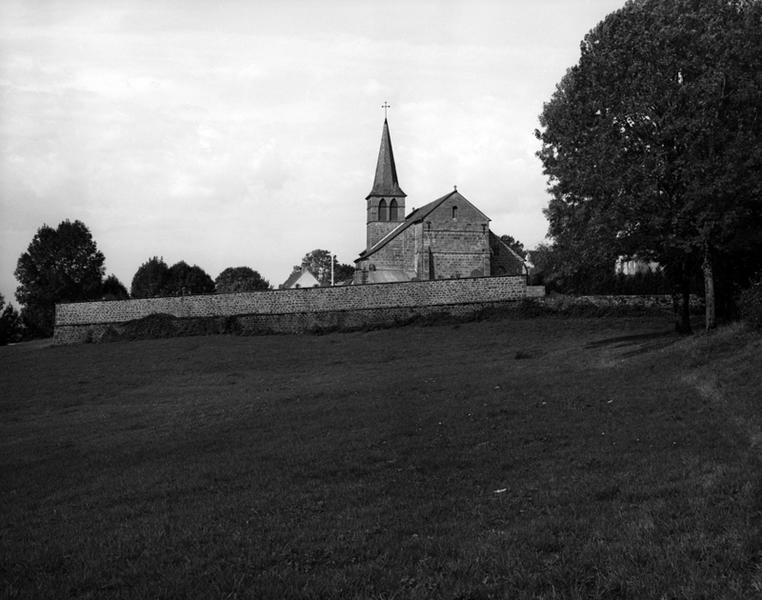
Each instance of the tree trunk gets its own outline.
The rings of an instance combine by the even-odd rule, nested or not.
[[[688,334],[692,333],[690,321],[690,280],[686,271],[686,265],[680,266],[680,275],[679,290],[673,296],[673,304],[675,312],[676,324],[676,332],[683,334]]]
[[[688,278],[686,277],[683,288],[682,293],[681,318],[681,325],[680,332],[686,334],[692,334],[692,329],[690,321],[690,284]]]
[[[705,325],[706,331],[710,331],[716,327],[715,296],[714,284],[713,267],[708,246],[705,246],[704,259],[702,267],[704,279],[705,297]]]

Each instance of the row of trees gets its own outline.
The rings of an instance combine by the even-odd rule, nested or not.
[[[89,230],[83,222],[65,220],[55,228],[45,225],[39,228],[28,248],[19,258],[15,274],[19,284],[15,297],[22,306],[20,314],[0,296],[0,344],[16,341],[23,335],[27,337],[49,336],[53,332],[55,303],[61,303],[94,300],[112,300],[206,293],[224,293],[270,289],[270,284],[257,272],[247,267],[227,268],[214,280],[200,267],[181,261],[169,267],[162,258],[153,257],[139,267],[132,281],[131,294],[115,275],[105,276],[105,257],[98,249]]]
[[[55,228],[45,225],[38,230],[27,250],[19,258],[15,274],[19,284],[15,295],[22,307],[20,314],[0,296],[0,344],[16,341],[23,335],[30,337],[49,336],[53,332],[55,303],[61,303],[94,300],[116,300],[197,294],[263,291],[273,288],[257,271],[245,266],[225,268],[214,281],[201,267],[181,261],[170,266],[160,257],[152,257],[140,266],[133,277],[129,292],[114,274],[105,277],[105,257],[99,250],[84,222],[65,220]],[[351,277],[354,270],[352,266],[339,263],[328,251],[318,249],[306,254],[302,260],[303,265],[320,277],[322,283],[329,283],[333,260],[335,281],[340,281]]]
[[[674,286],[664,270],[657,267],[651,268],[647,267],[642,271],[632,274],[616,271],[614,262],[590,263],[580,264],[574,256],[570,256],[565,252],[565,248],[556,244],[540,244],[529,253],[532,268],[530,272],[530,284],[535,285],[544,285],[547,291],[578,295],[595,294],[672,294]],[[694,277],[690,288],[696,292],[700,291],[698,279]]]
[[[270,283],[257,272],[248,267],[228,267],[214,280],[201,268],[196,265],[191,266],[182,260],[170,267],[160,257],[152,257],[138,269],[131,282],[131,298],[145,298],[165,296],[175,296],[196,294],[225,293],[260,291],[271,289]]]
[[[703,279],[707,329],[715,326],[715,291],[725,298],[750,284],[762,267],[762,3],[758,0],[630,0],[623,8],[607,17],[583,39],[579,63],[568,71],[540,116],[541,129],[535,133],[543,145],[538,155],[549,178],[551,198],[546,214],[555,251],[566,258],[562,267],[567,277],[592,265],[613,265],[617,256],[636,257],[661,264],[674,289],[683,297],[677,328],[688,332],[688,295],[697,276]]]

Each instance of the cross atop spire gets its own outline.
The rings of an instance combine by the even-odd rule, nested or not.
[[[399,186],[389,130],[388,123],[386,117],[383,126],[381,143],[377,163],[373,187],[368,197],[373,196],[402,197],[406,196]]]
[[[381,107],[384,109],[385,113],[385,121],[387,118],[387,110],[392,106],[388,104],[388,101],[385,101],[382,105]]]

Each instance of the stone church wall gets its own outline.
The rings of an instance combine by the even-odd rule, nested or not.
[[[423,258],[427,266],[427,273],[433,272],[435,279],[490,276],[488,233],[489,220],[469,202],[463,201],[456,195],[449,198],[427,217],[421,225],[423,233]],[[433,257],[434,265],[431,271],[428,262]]]
[[[321,327],[355,327],[389,323],[414,317],[442,313],[462,315],[485,307],[525,298],[527,286],[523,277],[497,277],[451,280],[419,281],[389,284],[376,284],[322,288],[307,288],[259,292],[64,304],[56,305],[55,341],[59,343],[78,343],[97,338],[109,327],[118,328],[127,323],[157,314],[169,315],[179,319],[195,319],[237,317],[245,332],[299,332]]]
[[[412,227],[408,227],[405,231],[395,237],[374,253],[369,262],[373,264],[374,268],[380,270],[404,270],[411,278],[416,276],[415,265],[413,260],[415,253],[415,235]]]

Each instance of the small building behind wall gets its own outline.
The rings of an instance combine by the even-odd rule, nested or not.
[[[291,274],[285,282],[278,287],[281,289],[288,289],[305,288],[320,287],[320,284],[318,280],[307,267],[295,266]]]

